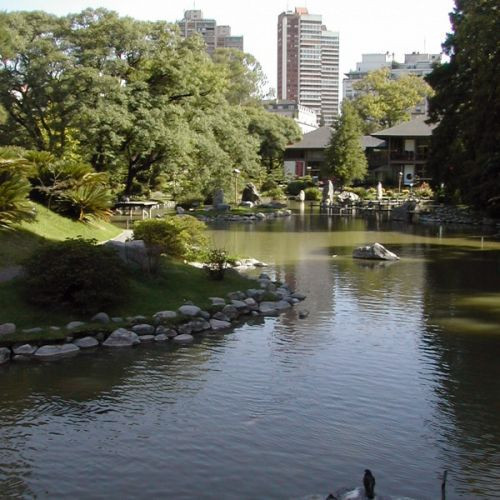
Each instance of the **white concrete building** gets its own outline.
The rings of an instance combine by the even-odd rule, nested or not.
[[[311,109],[296,103],[295,101],[288,101],[271,100],[262,102],[267,111],[291,118],[298,124],[303,134],[310,132],[318,128],[317,121],[317,116],[315,111]]]

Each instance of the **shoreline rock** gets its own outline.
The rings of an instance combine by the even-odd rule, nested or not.
[[[400,259],[396,254],[388,250],[382,245],[378,243],[373,244],[359,247],[354,250],[352,256],[357,259],[378,260],[383,260],[392,261]]]

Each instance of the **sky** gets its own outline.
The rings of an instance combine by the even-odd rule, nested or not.
[[[164,20],[173,22],[182,18],[185,10],[194,8],[203,10],[204,17],[216,19],[218,25],[231,25],[233,35],[244,35],[245,51],[254,55],[261,64],[268,80],[269,86],[275,88],[277,77],[277,17],[284,10],[305,6],[313,14],[321,14],[326,28],[340,33],[340,68],[341,80],[344,73],[355,68],[363,53],[395,53],[396,60],[403,60],[404,53],[419,52],[439,53],[443,42],[450,29],[448,13],[453,9],[454,0],[296,0],[249,0],[243,1],[229,0],[78,0],[0,0],[0,10],[42,10],[59,15],[80,11],[87,7],[102,7],[142,20]]]

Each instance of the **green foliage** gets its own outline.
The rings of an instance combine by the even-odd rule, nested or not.
[[[288,183],[286,187],[286,193],[292,196],[296,196],[299,195],[300,191],[305,189],[309,187],[314,187],[315,184],[310,176],[306,176],[299,178]]]
[[[500,19],[497,0],[456,0],[454,10],[450,15],[453,31],[448,36],[443,46],[445,52],[449,57],[449,61],[435,68],[427,78],[435,93],[429,103],[431,120],[439,125],[433,132],[429,165],[434,183],[438,186],[443,182],[448,199],[455,198],[482,208],[497,210],[500,190],[500,75],[498,69],[500,65],[500,46],[497,39],[500,28]]]
[[[348,101],[343,101],[342,108],[342,114],[335,127],[326,151],[326,157],[329,171],[328,174],[333,176],[337,181],[344,185],[349,185],[355,180],[362,180],[366,174],[367,170],[367,160],[361,142],[361,125],[360,120],[352,104]]]
[[[134,225],[134,239],[143,240],[147,249],[150,262],[150,271],[158,271],[161,254],[165,254],[171,257],[189,260],[194,260],[203,254],[208,243],[206,232],[206,225],[192,216],[185,215],[183,216],[169,216],[162,219],[150,219],[138,222]]]
[[[429,198],[429,199],[434,197],[434,192],[428,183],[424,182],[421,185],[417,186],[414,190],[416,196],[420,198]]]
[[[128,288],[128,282],[124,268],[115,251],[97,244],[95,240],[86,240],[78,238],[48,244],[35,252],[26,263],[26,270],[27,274],[25,286],[27,300],[35,304],[53,309],[69,309],[89,313],[105,309],[124,299]]]
[[[262,193],[263,196],[271,198],[271,200],[276,201],[280,201],[286,199],[286,195],[283,189],[279,186],[276,187],[266,192]]]
[[[365,77],[353,85],[355,90],[359,92],[358,96],[352,101],[354,108],[361,118],[363,123],[362,127],[365,134],[369,134],[382,129],[391,127],[399,122],[409,120],[411,109],[432,93],[431,87],[421,78],[413,75],[405,75],[393,80],[387,67],[371,72]]]
[[[309,187],[304,190],[305,195],[305,200],[308,201],[319,201],[321,198],[321,191],[319,188],[315,187]]]
[[[30,163],[16,151],[3,148],[0,151],[0,230],[9,228],[14,224],[18,223],[24,220],[29,220],[33,218],[33,212],[28,200],[28,195],[30,191],[30,184],[26,177],[30,168]]]
[[[218,280],[223,280],[225,272],[229,264],[230,259],[226,250],[218,248],[214,248],[209,251],[204,259],[205,265],[211,279]]]

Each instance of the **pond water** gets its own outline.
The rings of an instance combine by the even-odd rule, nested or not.
[[[269,272],[308,295],[307,300],[285,315],[244,325],[227,335],[203,335],[192,346],[148,345],[118,352],[104,351],[50,364],[11,365],[0,369],[0,498],[63,498],[287,499],[327,493],[342,487],[359,487],[365,467],[373,470],[379,494],[425,499],[439,499],[441,473],[448,469],[448,498],[499,498],[500,484],[500,243],[439,228],[388,223],[376,218],[369,220],[332,217],[306,212],[284,220],[216,227],[211,232],[216,243],[238,254],[255,257],[270,263]],[[392,263],[360,262],[349,257],[355,245],[378,241],[403,258]],[[299,309],[311,312],[306,319],[297,319]]]

